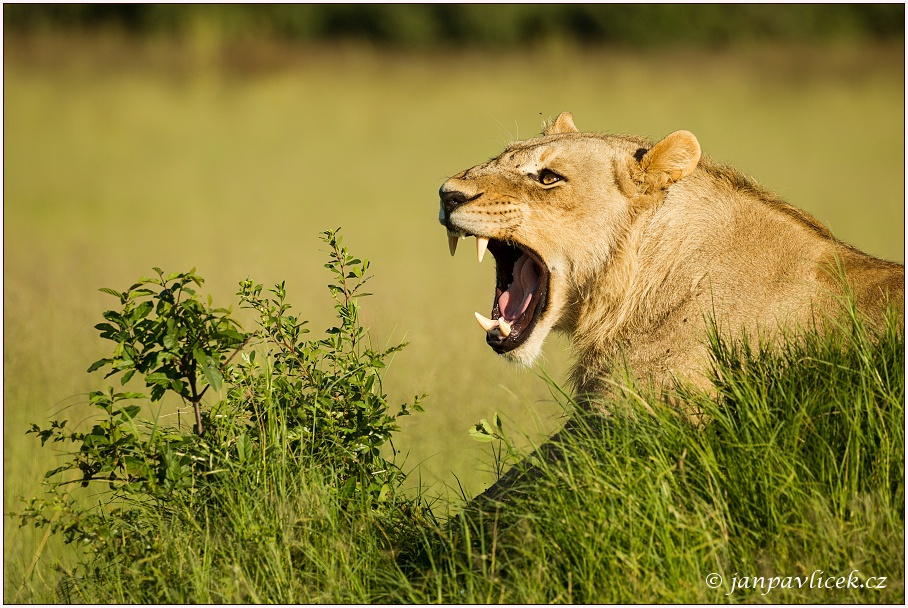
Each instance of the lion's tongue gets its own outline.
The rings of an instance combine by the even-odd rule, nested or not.
[[[506,291],[502,293],[498,300],[498,305],[501,317],[512,323],[518,319],[526,310],[537,287],[539,277],[535,263],[524,253],[515,263],[513,273],[514,278]]]

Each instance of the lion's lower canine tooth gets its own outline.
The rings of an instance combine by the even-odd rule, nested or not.
[[[448,236],[449,249],[451,256],[454,256],[456,251],[458,240],[458,236]]]
[[[503,336],[506,338],[510,335],[511,331],[511,325],[502,318],[498,318],[498,324],[499,328]]]
[[[476,319],[482,328],[487,332],[498,327],[500,325],[497,321],[486,318],[482,315],[479,312],[474,313]]]
[[[485,253],[489,242],[488,238],[476,236],[477,252],[477,257],[479,262],[481,263],[483,259]]]

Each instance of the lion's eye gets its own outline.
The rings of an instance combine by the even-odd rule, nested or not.
[[[548,186],[556,183],[563,180],[564,178],[550,170],[544,169],[539,173],[538,178],[539,183]]]

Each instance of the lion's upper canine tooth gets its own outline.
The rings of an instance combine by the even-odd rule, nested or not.
[[[476,319],[484,331],[488,332],[498,327],[499,325],[498,321],[493,320],[486,318],[478,312],[474,313]]]
[[[481,263],[488,246],[489,240],[488,238],[476,236],[477,252],[477,257],[479,262]]]
[[[511,331],[511,325],[502,318],[498,318],[498,323],[499,329],[504,337],[506,338],[510,335]]]
[[[448,236],[449,249],[451,256],[454,256],[455,254],[458,242],[458,236]]]

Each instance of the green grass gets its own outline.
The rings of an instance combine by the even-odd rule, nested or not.
[[[289,462],[231,468],[217,481],[177,500],[139,507],[134,527],[107,553],[61,579],[57,599],[70,603],[640,603],[770,602],[775,603],[900,603],[904,601],[904,335],[894,318],[881,330],[871,331],[855,319],[839,333],[797,335],[773,352],[715,338],[712,349],[715,392],[686,391],[682,396],[705,415],[698,425],[632,387],[608,403],[612,415],[583,413],[563,404],[575,421],[574,431],[562,437],[562,462],[541,462],[498,503],[453,514],[450,503],[398,496],[382,507],[341,498],[330,467],[312,468]],[[852,579],[854,587],[824,588],[792,585],[794,576],[808,582],[811,576]],[[289,453],[291,449],[277,427],[263,453]],[[724,577],[725,583],[713,589],[705,581],[710,574]],[[732,579],[764,581],[733,590]],[[860,588],[868,582],[883,589]]]
[[[409,456],[412,483],[423,480],[427,496],[456,499],[460,483],[472,496],[495,480],[487,446],[474,442],[465,431],[478,420],[499,411],[521,446],[539,442],[560,425],[561,409],[535,375],[508,365],[490,353],[470,313],[489,307],[491,267],[478,268],[466,254],[449,259],[437,215],[437,188],[447,176],[498,153],[507,141],[538,133],[541,119],[569,108],[582,129],[659,137],[682,127],[694,131],[708,155],[733,164],[828,224],[839,237],[873,254],[902,261],[904,245],[903,48],[754,48],[721,53],[685,52],[632,54],[554,46],[538,52],[493,57],[479,53],[403,55],[350,47],[289,49],[250,45],[233,65],[200,39],[184,47],[149,41],[39,36],[4,40],[4,512],[19,508],[17,497],[35,495],[43,472],[59,464],[60,457],[23,435],[29,423],[45,420],[63,408],[77,421],[100,378],[85,376],[84,369],[105,352],[92,327],[108,302],[96,287],[123,285],[155,265],[168,268],[198,267],[218,302],[227,301],[238,281],[250,275],[266,284],[285,279],[295,308],[318,328],[330,314],[321,298],[322,274],[317,233],[341,225],[349,245],[369,256],[376,276],[364,315],[378,341],[412,343],[392,364],[384,381],[393,401],[427,391],[427,413],[407,420],[397,443]],[[15,596],[43,535],[5,520],[5,599],[54,600],[57,577],[52,564],[70,559],[52,538],[20,596]],[[558,338],[547,343],[545,366],[557,380],[567,368],[566,342]],[[434,577],[408,596],[452,600],[463,598]],[[205,577],[208,558],[190,545],[167,548]],[[857,533],[830,525],[822,529],[870,552]],[[474,600],[500,597],[495,586],[469,592]],[[225,562],[214,566],[222,585],[234,584]],[[324,488],[307,479],[300,495],[322,496]],[[363,559],[389,559],[362,544]],[[214,536],[228,543],[233,533],[220,527]],[[282,497],[281,509],[307,511]],[[652,575],[639,568],[633,576],[653,582]],[[865,524],[868,536],[886,520]],[[862,498],[869,514],[879,507]]]

